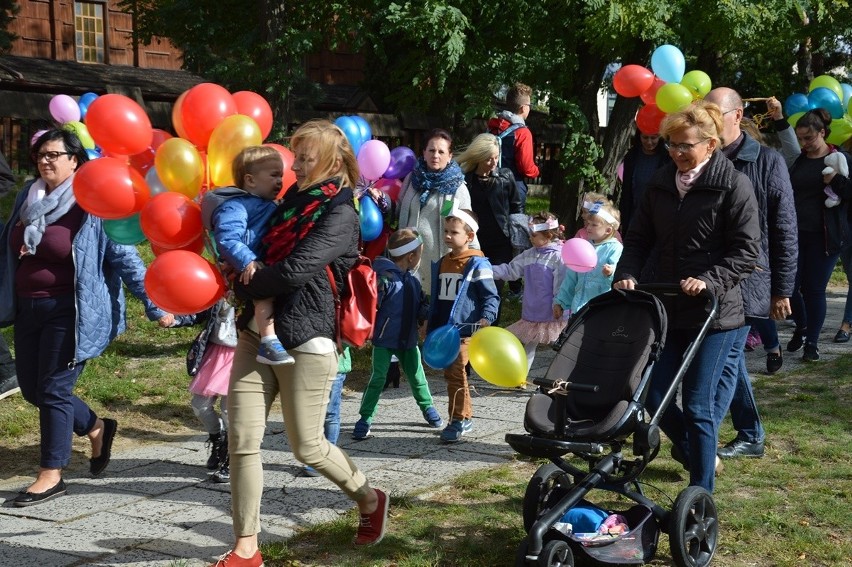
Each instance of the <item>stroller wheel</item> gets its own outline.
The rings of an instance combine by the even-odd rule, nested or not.
[[[705,567],[709,565],[717,546],[719,529],[717,511],[712,495],[701,487],[692,486],[681,491],[675,501],[671,514],[669,528],[670,547],[673,561],[679,567]]]
[[[574,561],[573,554],[567,542],[560,540],[550,540],[545,544],[541,553],[538,558],[537,565],[541,567],[574,567]]]
[[[552,504],[559,501],[570,489],[570,479],[567,473],[554,464],[549,463],[541,466],[530,480],[526,489],[523,502],[523,518],[525,531],[529,532],[541,513],[550,508]]]

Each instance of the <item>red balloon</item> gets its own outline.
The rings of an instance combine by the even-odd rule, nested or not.
[[[138,154],[133,155],[129,157],[129,164],[144,176],[147,172],[154,164],[155,153],[152,148],[148,148],[148,149]]]
[[[155,128],[153,131],[153,138],[151,146],[152,150],[156,151],[159,146],[164,142],[169,139],[173,137],[170,133],[164,130]]]
[[[648,135],[652,135],[659,134],[660,125],[666,113],[659,109],[656,104],[648,104],[639,109],[636,118],[636,124],[641,133]]]
[[[666,82],[658,77],[654,77],[654,81],[650,87],[639,95],[644,104],[656,104],[656,96],[657,92],[661,86]]]
[[[142,107],[137,103],[126,96],[115,94],[108,94],[97,97],[90,105],[86,115],[85,123],[92,137],[101,148],[112,154],[121,154],[132,155],[140,153],[150,147],[153,139],[153,130],[150,120]]]
[[[150,242],[151,248],[155,256],[159,256],[165,252],[172,250],[183,250],[192,252],[200,255],[204,251],[205,243],[203,235],[202,235],[187,245],[175,248],[165,248]]]
[[[181,120],[182,126],[186,133],[185,137],[200,149],[205,149],[213,131],[226,117],[237,114],[237,107],[232,96],[224,87],[211,83],[201,83],[188,90],[182,102]]]
[[[402,185],[402,179],[392,179],[382,178],[375,183],[375,187],[388,195],[391,200],[395,203],[398,201]]]
[[[156,257],[147,270],[144,283],[147,294],[153,303],[165,311],[178,315],[187,315],[197,313],[209,308],[224,295],[226,288],[225,281],[218,269],[198,254],[184,250],[169,250]]]
[[[239,91],[232,95],[239,114],[248,116],[254,119],[260,128],[262,139],[266,139],[270,133],[273,125],[273,117],[272,110],[268,102],[260,95],[251,91]]]
[[[140,211],[149,200],[150,190],[142,175],[122,161],[111,157],[104,157],[86,162],[77,170],[73,182],[73,190],[76,201],[86,211],[96,216],[106,219],[121,219]]]
[[[634,97],[638,96],[652,85],[654,80],[654,76],[653,72],[646,68],[639,65],[632,64],[621,67],[616,73],[613,78],[613,86],[617,93],[625,97]]]
[[[184,128],[182,116],[183,110],[183,102],[186,96],[189,91],[183,91],[176,100],[172,109],[172,114],[171,116],[174,129],[178,136],[185,139],[189,139]]]
[[[276,197],[278,199],[282,198],[283,196],[292,185],[296,183],[296,178],[295,174],[292,170],[292,167],[295,157],[291,150],[278,144],[272,143],[267,143],[263,146],[271,147],[277,151],[281,156],[284,166],[284,173],[282,183],[282,189]]]
[[[191,243],[202,235],[201,209],[199,205],[181,193],[169,191],[157,194],[142,208],[140,216],[140,223],[143,233],[150,242],[162,248],[171,249],[181,248]]]

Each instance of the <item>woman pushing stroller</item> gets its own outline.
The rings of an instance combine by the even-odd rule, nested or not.
[[[637,283],[677,283],[686,295],[695,296],[706,289],[718,299],[719,309],[682,382],[682,409],[671,403],[662,417],[660,426],[673,443],[672,455],[690,471],[690,483],[713,492],[718,434],[712,416],[714,398],[736,330],[745,323],[739,282],[753,271],[758,254],[759,233],[757,206],[752,185],[745,176],[737,172],[721,152],[722,113],[717,105],[699,100],[686,109],[668,115],[661,125],[661,132],[673,161],[659,170],[651,181],[635,214],[625,240],[623,254],[616,270],[614,288],[632,290]],[[701,302],[680,297],[665,303],[670,326],[661,359],[655,364],[646,403],[650,413],[657,410],[689,344],[697,335],[706,315]],[[652,281],[640,281],[639,276],[653,248],[660,252]]]

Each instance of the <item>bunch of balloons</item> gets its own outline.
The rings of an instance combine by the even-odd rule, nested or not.
[[[788,122],[794,127],[801,116],[810,109],[822,108],[829,112],[832,118],[829,135],[826,139],[829,143],[837,145],[842,144],[852,137],[852,106],[849,101],[852,96],[852,84],[842,83],[828,75],[821,75],[816,77],[810,82],[807,94],[795,93],[790,95],[783,104],[784,113],[788,116]]]
[[[666,44],[656,48],[651,57],[651,70],[636,64],[625,65],[616,72],[613,78],[613,86],[618,94],[625,97],[640,97],[645,104],[639,110],[636,117],[637,126],[642,133],[648,135],[657,134],[662,120],[666,114],[681,110],[697,99],[704,97],[712,88],[711,80],[704,71],[694,70],[685,73],[685,59],[681,51],[675,46]]]
[[[370,125],[363,117],[355,115],[339,116],[334,123],[344,132],[356,156],[360,171],[362,187],[370,186],[383,190],[395,203],[398,198],[402,179],[412,171],[416,162],[414,151],[403,145],[390,150],[384,142],[373,139]],[[359,211],[362,239],[366,242],[374,241],[386,232],[381,213],[376,205],[366,193],[359,201]]]
[[[75,176],[73,188],[77,201],[84,210],[103,219],[104,229],[110,238],[122,244],[137,244],[147,239],[157,257],[148,269],[145,284],[149,296],[155,304],[175,314],[193,314],[207,309],[222,296],[226,288],[224,280],[216,267],[202,257],[204,238],[198,197],[207,189],[235,184],[231,172],[232,159],[244,148],[261,144],[271,131],[273,123],[272,110],[263,97],[251,91],[232,93],[217,84],[201,83],[182,93],[173,108],[172,121],[178,137],[152,127],[149,117],[138,103],[124,95],[86,93],[77,101],[66,95],[56,95],[49,103],[51,115],[61,126],[77,133],[92,159],[80,167]],[[285,188],[295,182],[292,151],[276,144],[268,144],[280,154],[285,166]]]

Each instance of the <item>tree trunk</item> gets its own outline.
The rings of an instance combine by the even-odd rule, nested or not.
[[[601,172],[607,180],[609,188],[614,188],[616,184],[616,173],[618,165],[622,160],[631,145],[635,130],[633,126],[636,113],[641,99],[637,97],[629,98],[617,96],[603,139],[604,154],[600,168]]]

